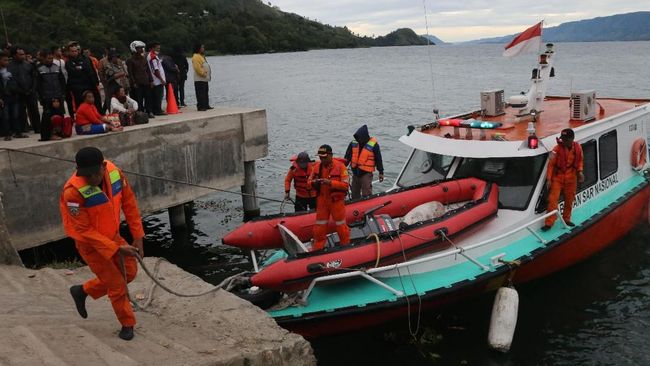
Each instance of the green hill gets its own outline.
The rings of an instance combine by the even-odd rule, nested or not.
[[[407,28],[400,28],[384,36],[377,37],[375,40],[375,46],[395,46],[418,45],[426,45],[429,43],[426,38],[418,35],[411,29]]]
[[[194,43],[202,42],[209,51],[227,54],[298,51],[322,48],[343,48],[421,44],[421,40],[407,33],[412,30],[401,29],[385,37],[374,38],[357,36],[346,27],[329,26],[292,13],[288,13],[257,0],[28,0],[2,0],[10,42],[31,47],[47,47],[75,40],[94,50],[100,50],[111,44],[124,53],[132,40],[157,41],[165,47],[179,46],[188,52]]]

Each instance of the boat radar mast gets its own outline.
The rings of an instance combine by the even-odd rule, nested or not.
[[[537,67],[532,70],[532,83],[531,87],[527,93],[523,95],[518,95],[510,97],[508,101],[511,106],[515,108],[520,108],[516,114],[518,117],[531,115],[531,112],[538,114],[543,111],[543,103],[546,96],[548,83],[549,79],[555,76],[553,65],[555,52],[553,43],[547,43],[545,51],[540,52]]]

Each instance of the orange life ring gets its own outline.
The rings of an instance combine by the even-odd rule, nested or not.
[[[631,164],[634,169],[638,171],[644,168],[647,162],[648,150],[646,140],[645,138],[639,138],[634,141],[632,148],[631,160]]]

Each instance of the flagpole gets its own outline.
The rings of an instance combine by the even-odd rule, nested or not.
[[[544,27],[544,19],[542,19],[541,24],[540,38],[540,42],[538,48],[538,55],[541,53],[542,49],[542,45],[545,44],[544,41],[543,37]]]

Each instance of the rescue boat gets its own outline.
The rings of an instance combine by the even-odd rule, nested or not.
[[[594,90],[575,92],[566,97],[546,97],[546,86],[553,74],[553,65],[556,54],[552,44],[548,44],[533,71],[532,85],[528,93],[505,100],[503,90],[481,92],[481,108],[445,118],[436,117],[420,125],[409,126],[406,134],[399,139],[412,151],[393,188],[397,192],[443,180],[458,180],[471,177],[498,186],[498,212],[491,218],[466,228],[452,238],[437,231],[439,240],[448,244],[434,246],[421,255],[373,265],[368,256],[361,265],[365,268],[326,273],[320,271],[347,249],[286,259],[283,267],[291,261],[309,266],[307,258],[318,259],[314,278],[300,278],[302,289],[305,280],[310,285],[302,291],[287,290],[276,281],[250,283],[237,290],[238,294],[255,301],[255,295],[268,291],[279,295],[263,306],[281,326],[310,338],[357,330],[400,319],[408,320],[424,311],[435,311],[456,302],[511,284],[516,285],[546,276],[582,261],[614,243],[638,224],[647,222],[650,187],[648,172],[646,135],[650,118],[650,100],[597,97]],[[562,218],[563,202],[553,211],[547,212],[546,172],[549,154],[557,143],[556,139],[564,128],[572,128],[583,151],[585,180],[577,187],[570,226]],[[264,271],[279,265],[278,259],[288,255],[279,249],[250,279],[261,278]],[[409,228],[397,227],[377,248],[393,245],[392,236],[406,241]],[[557,215],[557,220],[550,230],[542,230],[545,219]],[[437,226],[427,223],[429,236],[420,235],[428,242]],[[364,241],[368,251],[374,247],[371,241]]]

